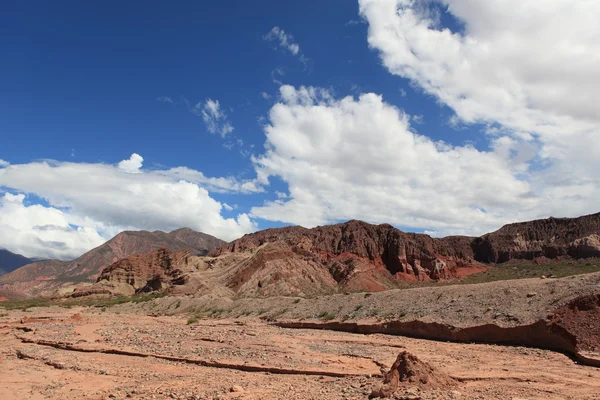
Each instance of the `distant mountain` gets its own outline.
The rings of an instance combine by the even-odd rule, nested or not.
[[[472,244],[475,260],[486,263],[501,263],[515,259],[524,259],[531,260],[542,257],[553,259],[560,257],[570,257],[575,259],[595,257],[600,257],[600,213],[574,218],[550,218],[510,224],[504,226],[498,230],[475,239]]]
[[[204,255],[218,247],[227,243],[210,235],[184,228],[168,233],[160,231],[127,231],[119,234],[104,244],[91,250],[75,260],[67,262],[52,260],[30,263],[0,277],[0,296],[9,297],[28,297],[47,294],[68,283],[94,281],[104,268],[123,258],[133,255],[147,253],[153,250],[164,248],[174,251],[187,250],[193,255]]]
[[[543,257],[551,259],[600,257],[600,213],[578,218],[551,218],[509,225],[479,238],[461,236],[434,238],[424,234],[406,233],[386,224],[376,225],[355,221],[309,229],[297,226],[263,230],[245,236],[217,249],[204,258],[192,257],[185,254],[162,251],[125,258],[104,270],[98,283],[91,287],[83,287],[74,295],[101,294],[121,294],[149,290],[165,290],[174,294],[207,294],[249,296],[301,295],[319,295],[344,291],[381,291],[403,286],[403,281],[419,281],[457,279],[511,259],[545,261]]]
[[[16,254],[4,249],[0,249],[0,275],[8,273],[24,265],[28,264],[32,262],[32,260],[19,254]]]

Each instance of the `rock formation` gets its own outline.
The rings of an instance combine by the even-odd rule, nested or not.
[[[502,263],[514,259],[521,259],[532,260],[539,257],[544,257],[552,259],[563,256],[577,258],[600,257],[600,213],[576,218],[551,218],[507,225],[496,231],[475,239],[472,244],[474,257],[477,261],[488,263]]]
[[[313,259],[326,266],[339,283],[357,271],[356,264],[365,262],[382,271],[387,271],[390,275],[403,280],[447,279],[453,277],[457,269],[474,264],[470,244],[473,238],[463,237],[450,237],[442,239],[434,239],[427,235],[403,232],[387,224],[375,225],[353,220],[346,223],[308,229],[300,227],[291,227],[267,230],[247,235],[214,252],[213,255],[221,255],[229,252],[234,253],[252,252],[269,243],[277,243],[287,248],[295,254]]]
[[[119,260],[132,255],[144,254],[156,249],[164,248],[174,251],[189,250],[191,255],[203,255],[226,242],[205,234],[185,228],[168,233],[157,231],[152,232],[144,231],[127,231],[119,234],[104,244],[91,250],[75,260],[66,262],[54,260],[42,261],[26,265],[8,274],[0,276],[0,295],[8,297],[5,293],[10,293],[11,297],[33,297],[41,295],[50,295],[66,285],[72,285],[79,282],[95,282],[103,269]]]
[[[97,283],[93,285],[80,285],[68,296],[73,297],[79,297],[93,295],[131,295],[136,293],[160,291],[169,288],[175,284],[181,284],[185,282],[184,271],[188,268],[191,255],[189,250],[173,251],[163,248],[145,254],[129,256],[118,261],[103,270],[98,279]]]
[[[487,266],[512,260],[534,260],[600,257],[600,213],[576,218],[553,218],[506,225],[497,231],[478,238],[460,236],[433,238],[425,234],[405,233],[387,224],[375,225],[353,220],[345,223],[308,229],[298,226],[264,230],[247,235],[228,244],[212,237],[186,229],[170,232],[124,232],[105,244],[71,262],[49,261],[30,264],[0,278],[0,295],[20,293],[25,297],[51,293],[64,289],[66,283],[71,285],[70,294],[74,282],[95,282],[104,268],[111,266],[101,280],[120,285],[106,291],[123,291],[122,283],[131,286],[127,290],[139,290],[139,282],[147,283],[145,272],[135,267],[122,269],[128,262],[135,266],[139,260],[125,259],[119,268],[112,264],[131,255],[144,254],[163,247],[174,252],[186,249],[190,250],[186,263],[175,261],[177,268],[191,269],[178,279],[186,284],[172,285],[168,279],[157,289],[167,289],[177,286],[186,293],[193,293],[193,287],[203,291],[214,286],[222,293],[233,293],[255,296],[288,295],[314,295],[346,291],[379,291],[396,288],[402,282],[455,279],[484,270]],[[132,283],[123,281],[124,270]]]

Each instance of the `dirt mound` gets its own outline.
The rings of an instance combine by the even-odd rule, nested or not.
[[[390,397],[398,388],[403,383],[426,386],[430,388],[446,388],[455,384],[456,381],[444,373],[438,370],[429,364],[422,361],[412,354],[406,351],[402,351],[399,355],[384,379],[383,384],[380,388],[374,390],[369,397],[374,398]]]
[[[580,351],[600,353],[600,294],[579,297],[556,310],[551,314],[552,322],[564,328],[577,338],[577,350]]]

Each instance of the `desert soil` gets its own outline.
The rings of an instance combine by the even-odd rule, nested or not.
[[[407,351],[453,379],[456,383],[440,389],[411,383],[401,386],[393,396],[398,399],[600,399],[600,369],[579,365],[565,355],[551,351],[518,347],[438,342],[377,334],[363,335],[339,332],[278,328],[254,316],[199,319],[197,323],[187,324],[187,316],[181,315],[152,317],[130,314],[117,314],[114,309],[84,308],[65,309],[55,307],[8,311],[0,318],[0,399],[316,399],[367,399],[372,390],[380,386],[384,374],[392,365],[400,352]]]

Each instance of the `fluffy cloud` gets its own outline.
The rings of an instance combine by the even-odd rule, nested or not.
[[[441,233],[478,233],[497,227],[508,220],[520,219],[541,204],[540,200],[532,191],[531,184],[516,177],[523,169],[523,154],[514,149],[514,141],[507,139],[497,140],[492,151],[481,151],[469,146],[451,146],[412,132],[409,116],[383,101],[381,97],[371,93],[337,100],[324,89],[282,86],[281,101],[270,110],[270,124],[266,126],[267,150],[263,156],[254,159],[261,182],[266,184],[270,176],[278,176],[289,185],[289,198],[284,197],[252,209],[251,214],[257,217],[309,226],[356,218],[378,223],[389,222],[402,227],[425,228]]]
[[[359,0],[360,13],[369,23],[369,45],[379,51],[382,62],[389,72],[407,79],[456,111],[455,123],[483,123],[489,125],[487,133],[493,137],[511,137],[513,149],[529,148],[530,162],[525,170],[533,188],[544,200],[542,212],[546,215],[573,215],[598,211],[597,199],[600,194],[600,147],[598,140],[600,129],[600,30],[597,23],[600,6],[596,1],[571,2],[564,0],[541,1],[529,0],[493,0],[478,2],[462,0],[427,1],[405,0]],[[463,26],[462,33],[440,28],[440,14],[446,10]]]
[[[105,240],[95,229],[87,227],[74,227],[70,225],[70,215],[54,207],[45,207],[41,205],[24,205],[25,196],[22,194],[14,195],[6,192],[0,199],[0,242],[2,246],[20,254],[32,257],[40,256],[55,259],[69,259],[82,254],[92,248],[102,244]]]
[[[223,137],[232,132],[234,129],[230,122],[228,121],[226,113],[221,108],[218,100],[207,99],[204,104],[200,103],[193,107],[192,112],[202,117],[208,131],[213,134],[217,133]]]
[[[135,153],[133,153],[128,160],[124,160],[118,163],[118,167],[121,171],[131,173],[139,173],[143,163],[143,157]]]
[[[2,168],[8,166],[8,165],[11,164],[6,161],[2,159],[0,159],[0,168]]]
[[[231,178],[207,178],[200,172],[185,168],[149,171],[140,170],[142,157],[134,155],[129,159],[116,165],[43,161],[19,165],[11,165],[0,170],[0,187],[8,188],[9,192],[31,193],[43,198],[49,203],[49,208],[41,205],[28,206],[23,203],[23,195],[4,194],[3,205],[0,209],[0,242],[10,250],[18,250],[29,256],[72,258],[125,229],[170,230],[186,226],[229,241],[257,228],[246,214],[240,214],[235,218],[224,218],[221,213],[225,206],[211,197],[206,187],[232,192],[249,192],[257,190],[255,182],[238,182]],[[18,237],[11,233],[20,228],[25,234]],[[27,246],[21,241],[35,236],[38,240],[29,240]]]

